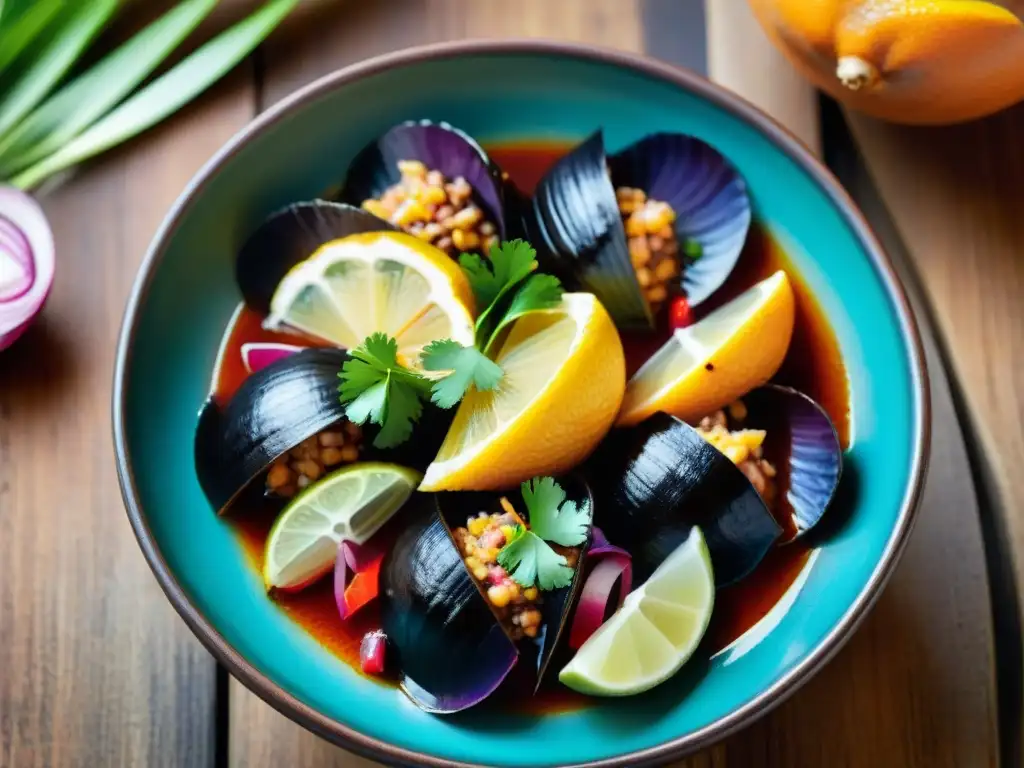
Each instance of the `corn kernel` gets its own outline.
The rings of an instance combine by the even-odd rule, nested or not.
[[[487,591],[487,596],[492,605],[499,608],[507,606],[510,600],[510,596],[507,589],[503,586],[490,586]]]
[[[480,536],[486,528],[489,520],[486,518],[477,517],[469,521],[468,525],[468,529],[471,535],[476,536]]]
[[[739,422],[745,420],[748,414],[748,410],[745,404],[742,400],[737,400],[729,405],[728,408],[730,416],[735,420]]]
[[[446,202],[447,198],[446,194],[442,188],[438,186],[434,186],[426,185],[421,192],[421,198],[424,203],[439,206]]]
[[[486,580],[488,573],[487,567],[481,565],[471,570],[473,575],[476,580],[481,582]]]
[[[453,219],[455,227],[462,229],[471,229],[482,219],[482,211],[474,206],[470,206],[455,214]]]
[[[494,547],[488,547],[478,550],[478,554],[483,562],[495,562],[499,549]]]
[[[537,587],[528,587],[523,592],[523,597],[527,600],[532,602],[537,600],[539,593]]]
[[[645,288],[651,285],[652,279],[652,275],[650,270],[646,268],[641,268],[636,271],[637,279],[641,287]]]
[[[465,564],[470,570],[474,570],[482,565],[480,561],[474,556],[470,556],[465,558]]]
[[[365,201],[361,204],[363,209],[378,217],[386,220],[390,217],[392,210],[379,200],[370,199]]]
[[[401,227],[405,227],[417,221],[425,222],[430,220],[431,216],[429,212],[424,205],[417,201],[412,199],[408,199],[400,205],[398,209],[393,213],[390,219],[391,223]]]
[[[655,278],[660,281],[665,281],[677,274],[678,268],[674,260],[669,258],[659,262],[655,268],[654,273]]]
[[[333,466],[342,462],[343,460],[343,452],[340,448],[331,447],[320,450],[320,460],[327,466]]]
[[[538,626],[531,626],[529,627],[525,627],[523,631],[526,636],[531,638],[535,638],[538,633]]]
[[[749,451],[745,446],[739,445],[731,445],[726,447],[724,453],[734,464],[739,464],[746,460],[749,456]]]
[[[627,237],[638,237],[646,234],[646,226],[641,214],[633,214],[625,221],[625,229]]]
[[[646,298],[649,303],[658,303],[664,301],[667,297],[667,289],[662,285],[657,285],[650,288],[646,293]]]
[[[518,584],[513,582],[505,586],[508,592],[511,600],[515,600],[519,595],[520,590]]]
[[[427,173],[427,168],[421,161],[415,160],[400,160],[397,164],[399,172],[404,176],[424,178]]]
[[[342,461],[347,462],[354,462],[358,460],[359,456],[359,450],[357,446],[353,445],[346,445],[341,449],[342,453]]]
[[[464,251],[478,247],[480,243],[480,237],[474,232],[455,228],[452,232],[452,239],[457,249]]]
[[[642,213],[642,219],[648,234],[656,234],[663,228],[670,225],[675,219],[675,213],[667,203],[654,201],[650,201]]]
[[[634,192],[633,188],[627,187],[620,187],[615,189],[616,199],[621,202],[624,201],[632,201]]]
[[[505,538],[506,543],[511,540],[514,534],[513,526],[507,524],[500,526],[500,528]]]
[[[634,268],[639,268],[647,265],[650,260],[651,256],[650,250],[645,237],[636,237],[629,240],[629,249],[631,261]]]

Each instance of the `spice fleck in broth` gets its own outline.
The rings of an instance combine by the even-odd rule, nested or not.
[[[820,403],[831,417],[844,448],[849,446],[849,393],[846,373],[836,337],[816,301],[793,268],[782,249],[766,230],[754,224],[737,267],[721,290],[700,308],[698,318],[780,269],[786,270],[795,292],[796,314],[793,338],[783,365],[773,380],[804,392]],[[718,591],[706,645],[713,653],[728,645],[769,612],[795,580],[810,556],[807,547],[799,542],[773,549],[753,573],[739,584]],[[300,591],[272,595],[283,611],[328,650],[358,671],[360,641],[366,632],[379,627],[377,606],[371,603],[344,622],[339,619],[330,577],[318,583]],[[241,354],[241,345],[251,342],[295,343],[294,336],[264,330],[259,314],[243,306],[227,330],[215,381],[215,397],[225,403],[247,377]],[[490,147],[489,155],[525,191],[529,191],[568,146],[546,144]],[[535,697],[527,685],[519,685],[514,672],[504,687],[504,694],[485,704],[535,712],[561,711],[586,706],[587,699],[552,682]],[[281,503],[255,501],[232,512],[228,518],[253,568],[260,570],[267,536]],[[622,333],[629,376],[668,338],[668,330],[657,336]],[[401,512],[383,530],[383,536],[403,525]]]

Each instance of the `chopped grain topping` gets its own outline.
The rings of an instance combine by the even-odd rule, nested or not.
[[[677,216],[669,204],[648,198],[643,190],[627,187],[621,187],[614,190],[626,233],[631,262],[637,274],[638,281],[653,312],[657,313],[669,297],[680,292],[680,282],[678,278],[682,271],[678,256],[678,245],[672,225]]]
[[[291,498],[301,489],[307,487],[332,469],[342,464],[356,462],[359,458],[362,435],[361,426],[346,421],[343,425],[336,425],[307,439],[276,460],[271,466],[266,476],[265,487],[268,494],[283,498]]]

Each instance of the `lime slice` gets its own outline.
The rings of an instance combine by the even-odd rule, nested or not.
[[[665,560],[642,586],[628,595],[622,607],[583,644],[573,659],[560,671],[559,680],[568,687],[586,694],[605,696],[626,696],[649,690],[675,674],[691,656],[707,629],[714,604],[714,580],[710,556],[701,530],[695,526],[688,539]]]
[[[421,480],[421,475],[413,470],[393,464],[368,462],[350,465],[329,474],[293,499],[277,519],[267,539],[263,575],[267,588],[294,590],[310,584],[332,569],[339,544],[342,539],[358,544],[364,543],[404,504]]]
[[[356,348],[372,333],[383,332],[397,339],[401,361],[409,365],[418,365],[421,350],[436,339],[451,338],[465,345],[474,344],[473,297],[468,280],[457,263],[444,253],[415,237],[401,233],[379,232],[353,235],[325,244],[314,255],[294,267],[282,280],[271,299],[271,311],[264,325],[272,329],[293,328],[344,348]]]

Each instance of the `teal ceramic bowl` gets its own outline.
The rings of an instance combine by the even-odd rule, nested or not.
[[[625,54],[537,42],[451,44],[403,52],[366,62],[322,79],[275,106],[236,136],[197,176],[172,209],[149,250],[129,302],[117,355],[113,409],[114,436],[125,503],[141,547],[169,599],[199,638],[241,681],[284,714],[345,747],[386,762],[423,765],[630,766],[661,763],[706,745],[748,723],[788,696],[835,653],[877,597],[907,540],[925,472],[929,419],[926,375],[917,331],[901,287],[869,228],[834,179],[795,139],[749,104],[688,72]],[[689,132],[712,143],[738,167],[750,186],[757,218],[779,238],[835,328],[850,377],[852,435],[842,493],[850,518],[818,551],[782,603],[756,631],[707,663],[692,664],[674,679],[642,697],[599,700],[579,711],[541,716],[467,712],[450,719],[421,713],[397,690],[365,679],[318,645],[264,596],[260,580],[228,526],[212,513],[193,470],[192,443],[196,413],[207,394],[219,339],[240,298],[233,279],[233,256],[245,237],[267,213],[287,203],[316,196],[339,180],[355,152],[395,122],[422,117],[450,121],[485,143],[532,139],[572,141],[603,125],[610,151],[657,129]]]

